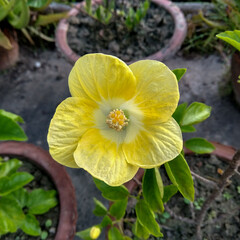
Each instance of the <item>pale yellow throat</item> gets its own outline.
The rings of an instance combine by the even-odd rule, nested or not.
[[[110,112],[106,119],[106,122],[110,129],[111,128],[117,130],[115,131],[119,131],[123,130],[124,127],[128,125],[129,119],[128,120],[123,111],[124,110],[119,109],[115,109]]]

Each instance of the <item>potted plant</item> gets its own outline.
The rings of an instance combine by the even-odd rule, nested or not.
[[[13,65],[17,62],[19,55],[19,48],[17,38],[17,34],[15,30],[21,30],[22,32],[32,45],[34,43],[29,32],[35,34],[48,41],[54,41],[49,37],[45,35],[41,32],[40,27],[45,26],[51,23],[55,22],[64,17],[66,17],[66,13],[44,13],[44,11],[52,1],[31,1],[21,0],[17,1],[13,0],[9,0],[5,1],[0,1],[1,12],[0,15],[0,50],[1,54],[0,63],[0,69],[5,69]]]
[[[234,97],[236,102],[240,107],[240,77],[239,79],[240,73],[240,52],[239,54],[240,48],[240,39],[239,41],[240,34],[240,30],[236,30],[232,31],[226,31],[221,33],[216,36],[233,46],[237,51],[232,55],[231,64],[231,81],[233,89]]]
[[[88,1],[77,4],[69,12],[70,20],[64,19],[60,21],[56,31],[56,44],[58,48],[69,61],[73,63],[82,55],[92,52],[103,52],[109,54],[116,55],[126,62],[130,62],[142,59],[151,59],[162,60],[174,54],[179,49],[185,38],[187,27],[184,16],[177,6],[173,3],[167,0],[156,0],[152,1],[146,1],[137,5],[132,2],[124,1]]]
[[[162,63],[152,60],[144,60],[136,62],[128,66],[122,61],[115,57],[103,54],[87,54],[79,59],[75,64],[69,76],[69,86],[72,97],[67,98],[57,107],[56,112],[50,124],[48,138],[50,153],[56,161],[66,166],[84,168],[94,177],[94,182],[104,197],[112,202],[109,209],[98,200],[94,199],[95,205],[94,214],[103,217],[99,224],[77,233],[81,239],[94,239],[98,238],[103,228],[108,227],[108,239],[128,239],[134,236],[145,239],[163,236],[164,226],[160,230],[159,220],[163,218],[167,219],[167,214],[164,210],[172,214],[175,205],[168,207],[175,194],[182,195],[190,206],[202,204],[195,198],[193,177],[199,179],[212,183],[190,170],[184,155],[181,132],[196,132],[195,125],[210,117],[211,107],[201,103],[195,102],[189,105],[185,103],[176,106],[179,99],[178,90],[178,82],[185,73],[187,69],[176,69],[172,71]],[[216,189],[213,196],[208,197],[197,218],[196,237],[201,239],[201,231],[202,223],[209,205],[224,188],[226,183],[237,169],[240,161],[238,152],[226,172],[221,169],[217,170],[222,176],[217,184],[212,184]],[[198,154],[211,153],[217,145],[200,138],[193,138],[186,141],[184,146]],[[141,184],[138,177],[143,175],[144,168],[144,176]],[[138,186],[133,194],[134,185],[134,180]],[[124,232],[126,225],[131,227]],[[235,151],[231,149],[231,158]],[[189,220],[187,224],[192,224],[193,220]]]
[[[0,183],[1,187],[0,194],[0,213],[0,231],[1,239],[5,239],[12,238],[16,239],[24,233],[30,238],[30,236],[37,236],[41,235],[41,239],[73,239],[74,235],[77,216],[75,193],[70,179],[64,168],[55,163],[47,151],[28,143],[11,141],[4,140],[13,140],[22,141],[27,139],[26,135],[17,122],[24,122],[20,116],[1,110],[0,113],[0,124],[1,128],[0,135],[0,139],[6,141],[0,143]]]

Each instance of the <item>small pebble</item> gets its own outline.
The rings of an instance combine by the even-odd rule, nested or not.
[[[34,65],[35,67],[36,68],[40,68],[41,66],[41,62],[37,61],[37,63],[36,61]]]

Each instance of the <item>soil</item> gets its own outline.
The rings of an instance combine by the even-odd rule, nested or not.
[[[76,16],[69,17],[69,28],[67,37],[69,45],[77,54],[81,56],[88,53],[102,52],[103,53],[114,55],[127,62],[141,59],[155,53],[164,47],[169,41],[173,34],[174,29],[174,25],[172,17],[166,10],[153,3],[151,3],[146,16],[133,31],[128,31],[127,27],[125,26],[123,17],[117,16],[107,26],[94,19],[82,11]]]
[[[35,177],[34,178],[31,182],[24,186],[24,188],[28,190],[26,191],[31,191],[35,189],[40,188],[46,190],[56,190],[54,184],[51,180],[46,174],[46,173],[31,163],[28,159],[24,158],[22,158],[16,157],[23,162],[23,164],[19,169],[18,171],[23,172],[27,172],[33,175]],[[61,206],[57,205],[46,213],[41,215],[35,215],[40,224],[41,230],[47,232],[48,234],[46,239],[50,240],[54,240],[58,224],[58,222],[60,211],[60,207]],[[37,237],[34,237],[26,234],[21,230],[17,230],[17,232],[15,233],[10,233],[0,237],[1,240],[42,240],[41,236]],[[51,220],[52,224],[48,228],[45,224],[47,220]],[[4,159],[8,158],[5,155]],[[11,156],[11,158],[13,157],[15,156]]]
[[[207,213],[202,230],[204,240],[225,240],[230,239],[235,240],[239,239],[240,233],[239,222],[240,224],[240,193],[238,189],[240,186],[240,177],[235,174],[231,179],[231,183],[227,186],[223,192],[223,194],[216,198]],[[168,208],[172,211],[177,218],[169,214],[169,218],[165,218],[161,215],[157,218],[160,223],[161,231],[165,237],[158,239],[169,240],[195,240],[196,236],[195,233],[196,229],[195,225],[187,222],[183,219],[193,220],[195,221],[203,203],[211,193],[212,188],[205,183],[194,177],[195,199],[193,204],[183,198],[181,194],[179,193],[172,197],[165,207],[165,211],[168,212]],[[193,156],[186,156],[186,159],[192,171],[193,171],[199,175],[213,181],[218,181],[220,175],[218,172],[227,168],[228,164],[224,162],[214,155],[197,155]],[[170,183],[163,168],[161,171],[162,178],[165,185]],[[128,209],[128,218],[135,217],[134,212],[129,208],[135,203],[131,202]],[[126,230],[126,234],[130,234],[130,230]],[[150,239],[157,239],[159,238],[150,237]]]

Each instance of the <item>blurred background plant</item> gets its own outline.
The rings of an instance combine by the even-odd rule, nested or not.
[[[136,28],[136,27],[140,22],[146,15],[150,5],[150,1],[148,0],[143,1],[145,2],[140,2],[135,6],[129,2],[119,1],[120,9],[122,10],[116,10],[116,1],[114,0],[103,0],[101,4],[94,10],[93,9],[93,4],[92,0],[85,0],[85,10],[87,13],[89,15],[100,22],[107,25],[108,24],[112,21],[115,21],[122,20],[125,24],[128,30],[131,31]]]
[[[206,11],[199,11],[198,14],[194,14],[188,21],[188,34],[186,40],[184,44],[184,49],[188,52],[195,50],[207,53],[209,53],[217,50],[221,52],[224,51],[231,52],[230,48],[226,45],[223,46],[215,37],[215,35],[225,30],[231,30],[240,29],[240,2],[237,0],[212,0],[213,7]]]
[[[41,215],[47,212],[58,204],[55,190],[45,190],[41,188],[36,188],[31,191],[29,189],[26,185],[34,180],[34,176],[27,172],[18,169],[23,165],[23,161],[15,158],[9,158],[9,156],[0,156],[0,237],[8,233],[15,233],[19,228],[28,235],[33,236],[41,236],[43,240],[45,235],[46,237],[47,232],[41,230],[40,224],[35,215]],[[1,109],[0,112],[0,141],[12,140],[21,141],[27,140],[27,137],[24,131],[18,123],[24,123],[23,119],[19,116]]]
[[[34,42],[31,36],[33,34],[38,36],[47,41],[55,41],[50,35],[50,37],[43,33],[43,27],[45,27],[51,23],[53,23],[67,16],[67,12],[57,13],[48,13],[47,9],[52,0],[41,0],[37,1],[31,0],[0,0],[0,9],[1,7],[0,16],[0,45],[6,49],[11,49],[12,45],[8,37],[5,32],[5,29],[13,28],[14,29],[19,30],[23,33],[30,43],[34,45]]]

